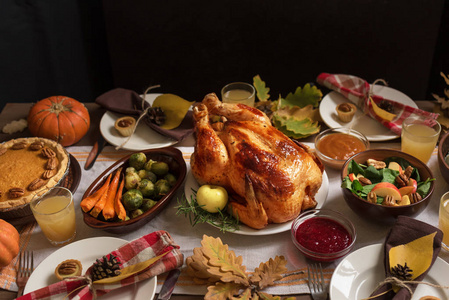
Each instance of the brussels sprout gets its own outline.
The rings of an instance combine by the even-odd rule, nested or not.
[[[127,169],[126,167],[125,174],[136,172],[136,169],[133,167],[128,167]]]
[[[170,186],[172,186],[176,183],[177,179],[176,176],[171,173],[167,173],[164,177],[164,179],[168,182]]]
[[[134,153],[130,156],[129,161],[129,165],[130,167],[134,167],[137,171],[138,170],[142,169],[147,161],[146,155],[144,153],[140,152],[136,153]]]
[[[146,211],[153,207],[157,202],[158,201],[156,201],[148,198],[144,198],[143,201],[141,208],[144,211]]]
[[[144,179],[148,179],[154,183],[157,181],[157,176],[153,172],[142,169],[137,172],[140,178]]]
[[[157,199],[161,198],[169,192],[171,187],[170,186],[167,180],[163,179],[159,179],[155,184],[155,194]]]
[[[132,211],[131,210],[130,217],[131,219],[135,218],[143,214],[145,212],[141,209],[136,209]]]
[[[122,198],[123,204],[126,210],[131,211],[132,211],[138,208],[142,205],[143,200],[143,196],[140,190],[136,189],[131,189],[124,193]]]
[[[129,214],[128,216],[127,214],[124,221],[126,221],[130,220]]]
[[[157,161],[155,161],[151,159],[150,159],[145,163],[144,168],[145,170],[150,171],[151,171],[151,168],[152,164],[156,162]]]
[[[144,197],[150,197],[154,195],[155,189],[153,182],[148,179],[142,179],[139,184],[138,187]]]
[[[141,180],[141,179],[137,173],[135,172],[130,172],[125,175],[125,188],[128,190],[137,188]]]
[[[158,176],[162,176],[166,175],[169,171],[169,167],[167,163],[163,162],[156,162],[151,165],[151,171],[157,175]]]

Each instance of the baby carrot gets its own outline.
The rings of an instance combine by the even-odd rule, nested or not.
[[[83,211],[86,212],[90,211],[100,199],[103,194],[107,191],[111,177],[111,173],[105,183],[95,192],[82,200],[80,205]]]
[[[101,194],[100,198],[96,203],[92,210],[91,209],[90,214],[96,218],[97,218],[99,214],[103,209],[105,205],[107,197],[109,190],[110,180],[112,176],[112,173],[111,173],[108,178],[106,190]]]
[[[114,203],[117,192],[120,177],[122,168],[119,168],[116,172],[110,185],[108,189],[107,197],[106,198],[104,207],[102,213],[105,219],[106,220],[114,218],[116,213],[115,210],[115,203]]]
[[[126,211],[121,201],[122,193],[124,186],[125,181],[126,180],[122,179],[120,186],[116,194],[115,199],[115,210],[117,215],[120,220],[124,221],[126,218]]]

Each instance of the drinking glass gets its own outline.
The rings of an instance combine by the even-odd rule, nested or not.
[[[43,193],[43,195],[35,195],[30,204],[31,209],[36,220],[46,237],[52,245],[57,246],[65,245],[74,240],[76,233],[75,211],[73,197],[71,191],[62,187],[55,187]]]
[[[441,197],[440,201],[439,214],[439,225],[438,227],[443,231],[443,235],[442,246],[445,250],[449,251],[449,192],[447,192]]]
[[[404,120],[402,124],[401,145],[401,150],[419,159],[425,163],[428,162],[435,148],[441,129],[441,125],[435,120],[419,116],[420,117],[409,117]]]
[[[253,107],[255,102],[255,88],[250,84],[242,82],[234,82],[227,85],[223,87],[221,92],[222,96],[222,101],[225,103],[239,103],[248,105]]]

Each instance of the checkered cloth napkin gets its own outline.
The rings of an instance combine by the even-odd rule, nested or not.
[[[328,88],[338,92],[358,106],[362,109],[364,113],[375,119],[394,133],[400,136],[402,127],[401,126],[403,120],[410,116],[422,116],[429,119],[429,123],[432,127],[439,115],[440,114],[427,112],[392,100],[383,98],[382,96],[376,95],[370,93],[370,84],[364,80],[358,77],[350,75],[321,73],[317,78],[318,83]],[[393,106],[396,118],[391,121],[386,120],[377,115],[374,111],[370,99],[371,98],[378,106],[381,101],[389,101]]]
[[[160,230],[146,235],[128,243],[113,251],[109,254],[115,255],[120,263],[120,269],[123,270],[127,267],[134,267],[151,259],[158,258],[155,262],[140,271],[136,273],[132,273],[121,280],[109,283],[100,283],[92,282],[90,278],[91,266],[86,272],[85,276],[70,278],[32,292],[18,298],[22,300],[35,299],[59,299],[63,296],[67,296],[68,299],[80,299],[87,300],[94,299],[115,289],[147,279],[182,266],[184,259],[183,254],[179,251],[179,246],[175,244],[168,232]]]

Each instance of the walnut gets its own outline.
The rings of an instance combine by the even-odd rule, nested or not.
[[[34,151],[36,151],[42,149],[44,147],[44,143],[41,141],[36,141],[34,142],[30,145],[30,149]]]
[[[6,153],[7,149],[3,147],[0,147],[0,155],[4,155],[2,154]]]
[[[378,161],[374,159],[368,159],[367,162],[368,165],[371,166],[372,166],[377,169],[381,169],[386,168],[386,163],[382,161]]]
[[[367,196],[367,200],[368,202],[376,204],[377,202],[377,196],[375,192],[371,191],[372,192],[369,192]]]
[[[44,157],[48,158],[55,157],[56,155],[56,154],[52,149],[48,148],[43,148],[41,152]]]
[[[391,195],[387,195],[384,199],[384,200],[383,204],[387,206],[397,206],[397,204],[393,197]]]
[[[10,197],[13,198],[18,198],[24,195],[25,192],[24,189],[20,188],[11,188],[8,192]]]
[[[56,157],[52,157],[47,161],[46,168],[47,170],[51,170],[55,169],[58,165],[58,163],[59,163],[57,158]]]
[[[364,177],[361,177],[358,179],[362,186],[369,185],[373,183],[368,179],[369,178]]]
[[[26,141],[20,141],[22,142],[18,142],[14,144],[11,148],[11,149],[16,150],[18,150],[26,148],[28,144]]]
[[[416,193],[412,193],[409,195],[410,201],[412,204],[415,203],[416,203],[422,200],[422,198],[420,194],[415,192]]]
[[[45,170],[42,175],[43,180],[44,179],[48,179],[52,177],[56,174],[57,170],[55,169],[51,169],[53,170]]]
[[[28,189],[28,190],[33,191],[38,189],[44,185],[45,183],[46,182],[42,179],[38,178],[34,180],[29,184]]]

